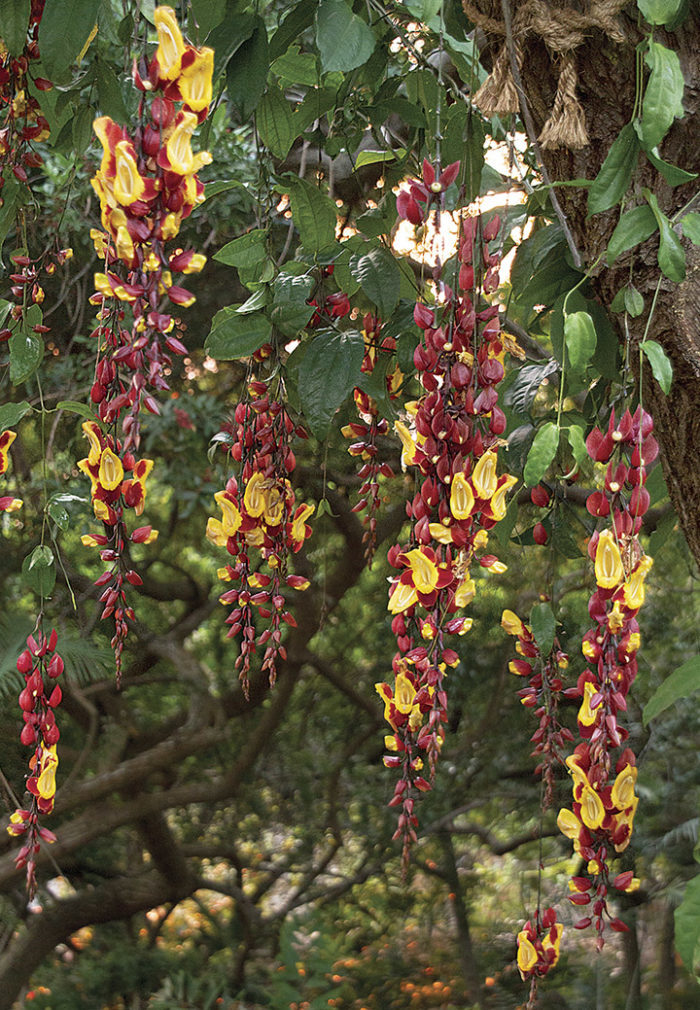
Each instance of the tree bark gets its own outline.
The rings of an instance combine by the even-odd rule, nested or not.
[[[645,313],[629,322],[633,344],[641,340],[654,293],[660,283],[657,305],[646,336],[660,343],[673,363],[674,377],[669,396],[665,395],[644,365],[644,407],[653,415],[665,479],[686,540],[695,558],[700,564],[700,468],[697,457],[700,435],[700,251],[683,238],[688,266],[685,281],[676,285],[661,275],[657,260],[658,234],[623,256],[612,267],[600,266],[592,279],[593,289],[605,307],[630,279],[645,298]],[[635,102],[636,46],[643,37],[637,25],[637,6],[632,4],[616,18],[626,42],[618,43],[604,32],[593,27],[573,53],[579,77],[576,92],[583,110],[590,143],[578,152],[563,148],[543,151],[543,159],[552,180],[594,179],[614,140],[632,117]],[[678,52],[685,80],[684,105],[686,116],[676,121],[660,146],[663,159],[690,172],[700,172],[700,146],[697,142],[700,105],[700,65],[696,59],[700,46],[700,12],[692,3],[683,25],[672,34],[655,27],[653,39]],[[555,102],[561,54],[552,53],[538,35],[530,33],[518,39],[522,80],[536,130],[540,132]],[[587,219],[587,189],[567,186],[556,190],[584,264],[592,264],[604,251],[619,217],[616,208]],[[663,211],[671,218],[698,193],[695,181],[672,189],[641,154],[629,205],[644,203],[641,188],[648,187],[656,196]],[[496,23],[503,24],[501,0],[479,0],[468,5],[494,20],[494,31],[481,24],[493,59],[503,44],[503,35],[495,31]],[[509,0],[513,18],[529,0]],[[611,316],[622,343],[624,336],[621,315]],[[549,5],[561,16],[562,3]]]
[[[481,987],[472,943],[467,906],[465,902],[461,882],[459,878],[456,856],[451,835],[448,831],[440,832],[439,838],[444,855],[443,877],[450,889],[450,899],[455,921],[461,967],[469,999],[476,1008],[480,1007]]]
[[[0,959],[0,1010],[10,1010],[27,979],[47,955],[65,938],[86,924],[102,923],[117,919],[124,919],[163,903],[181,900],[190,893],[187,887],[194,887],[189,874],[179,886],[154,872],[138,877],[121,878],[82,892],[53,906],[30,918],[28,925]]]

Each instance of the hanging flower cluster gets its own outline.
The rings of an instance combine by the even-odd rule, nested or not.
[[[448,166],[437,176],[434,168],[425,158],[423,162],[422,179],[409,179],[409,188],[400,190],[397,197],[397,209],[399,217],[415,225],[421,225],[426,218],[433,203],[439,201],[442,194],[455,180],[459,174],[460,162],[455,162]]]
[[[236,664],[244,692],[248,695],[251,658],[258,648],[265,647],[261,668],[267,670],[270,684],[275,683],[277,658],[286,659],[286,649],[282,641],[283,625],[297,626],[284,595],[284,589],[306,590],[309,580],[288,571],[290,555],[299,551],[312,530],[307,523],[315,508],[310,504],[298,504],[290,480],[296,461],[290,442],[294,434],[305,438],[305,431],[295,425],[286,407],[283,381],[279,378],[274,393],[270,384],[253,378],[248,384],[247,397],[236,406],[229,453],[239,467],[239,478],[232,476],[214,497],[221,514],[208,519],[206,536],[214,545],[225,548],[234,561],[218,570],[219,579],[235,584],[220,597],[222,604],[233,607],[226,620],[230,627],[227,637],[240,639],[240,651]],[[256,628],[255,611],[268,624],[259,634]],[[268,570],[259,570],[258,558]]]
[[[651,416],[639,407],[633,415],[627,410],[617,422],[613,412],[606,432],[594,427],[585,444],[593,461],[605,465],[603,490],[592,492],[586,505],[593,516],[611,518],[611,527],[595,533],[589,543],[589,555],[594,562],[597,587],[589,602],[589,613],[595,625],[584,635],[582,649],[589,666],[581,675],[573,694],[582,700],[577,719],[581,742],[567,760],[573,783],[573,808],[559,811],[558,828],[573,841],[576,853],[586,862],[586,875],[572,878],[570,901],[579,907],[592,904],[591,913],[575,924],[582,929],[595,923],[598,950],[603,947],[606,918],[611,928],[620,932],[628,929],[621,920],[610,916],[606,902],[611,887],[624,891],[634,890],[639,883],[628,870],[610,879],[610,859],[629,845],[638,799],[635,794],[637,771],[634,753],[624,745],[629,732],[617,722],[619,714],[627,709],[626,697],[636,676],[640,638],[637,614],[645,599],[645,581],[653,560],[644,554],[639,539],[643,516],[651,502],[645,488],[646,468],[659,454]]]
[[[91,232],[98,254],[105,259],[106,272],[95,274],[96,293],[90,300],[101,307],[94,336],[100,341],[101,356],[91,394],[101,420],[111,423],[121,416],[125,450],[139,447],[140,405],[157,414],[157,400],[150,392],[169,388],[164,373],[171,362],[167,352],[183,355],[187,350],[176,334],[178,322],[171,313],[160,311],[160,301],[165,295],[173,305],[188,307],[195,301],[191,292],[173,282],[173,273],[191,274],[202,270],[207,258],[193,250],[171,247],[183,221],[204,198],[204,188],[197,173],[212,160],[209,152],[192,153],[193,130],[206,118],[212,92],[213,50],[185,45],[172,9],[160,6],[154,13],[159,43],[151,62],[134,68],[134,83],[144,93],[139,112],[140,124],[132,136],[108,117],[98,117],[93,127],[103,147],[103,159],[92,183],[100,201],[103,231]],[[122,325],[125,304],[129,306],[133,322],[128,330]],[[145,95],[150,96],[150,109],[145,108]]]
[[[29,90],[29,80],[39,92],[52,88],[51,82],[41,77],[31,75],[32,64],[39,60],[40,56],[37,40],[39,24],[43,15],[45,0],[32,0],[27,29],[27,39],[22,53],[15,58],[8,52],[0,36],[0,168],[8,167],[15,179],[25,186],[28,182],[27,169],[38,168],[43,162],[41,155],[33,149],[32,144],[47,139],[50,133],[48,122],[41,112],[40,104]],[[2,191],[9,176],[0,170],[0,207],[2,204]]]
[[[5,203],[5,186],[12,178],[23,187],[30,187],[28,170],[37,169],[43,164],[43,157],[33,146],[47,139],[50,133],[48,121],[42,113],[38,99],[29,91],[29,82],[37,91],[46,91],[52,88],[52,83],[46,79],[32,74],[33,66],[40,58],[37,39],[39,26],[44,10],[45,0],[33,0],[30,9],[26,42],[22,53],[16,57],[11,56],[0,39],[0,207]],[[35,260],[25,253],[15,253],[11,257],[15,269],[10,275],[11,286],[10,291],[15,301],[9,312],[9,325],[0,329],[0,344],[8,341],[31,305],[41,306],[45,297],[41,274],[51,275],[72,256],[72,249],[53,250],[48,250]],[[39,317],[31,321],[31,332],[42,335],[51,331]]]
[[[348,449],[349,455],[361,457],[362,463],[357,475],[362,481],[359,492],[361,497],[353,508],[355,513],[364,512],[363,524],[366,528],[363,536],[366,563],[371,567],[376,547],[377,514],[381,505],[380,490],[380,477],[389,478],[395,476],[389,464],[380,460],[377,438],[387,434],[389,429],[387,420],[380,417],[377,402],[360,388],[354,388],[354,399],[360,422],[351,422],[341,430],[343,435],[354,440]],[[392,337],[381,338],[382,321],[368,312],[363,319],[363,334],[365,350],[361,371],[370,375],[374,370],[379,354],[392,354],[396,348],[396,340]],[[387,395],[391,398],[395,398],[403,382],[403,376],[397,364],[386,376]]]
[[[91,499],[95,516],[103,525],[104,533],[84,534],[81,539],[84,546],[99,547],[101,560],[111,565],[94,583],[103,590],[100,600],[105,605],[100,619],[113,618],[116,630],[111,643],[115,655],[117,679],[120,682],[123,645],[128,633],[128,620],[134,621],[134,611],[126,602],[126,583],[136,586],[143,584],[141,578],[131,566],[125,551],[126,541],[137,544],[154,542],[159,532],[148,525],[128,530],[125,517],[127,509],[133,509],[137,517],[143,513],[146,495],[146,480],[154,465],[151,459],[136,460],[132,452],[124,452],[121,444],[110,435],[105,435],[96,421],[87,421],[82,426],[90,445],[89,455],[78,462],[78,467],[91,480]]]
[[[517,964],[522,980],[534,980],[544,977],[559,959],[560,945],[564,925],[556,921],[556,911],[550,907],[540,914],[538,910],[534,920],[527,922],[517,937]]]
[[[58,642],[57,631],[53,629],[47,638],[42,632],[27,637],[27,647],[17,659],[17,670],[24,676],[25,686],[18,698],[24,722],[20,736],[21,742],[33,750],[29,763],[30,773],[26,781],[26,788],[32,797],[29,809],[19,808],[12,815],[7,829],[9,834],[16,837],[25,836],[23,845],[15,859],[17,868],[26,868],[27,889],[31,898],[36,890],[35,868],[42,841],[50,843],[56,841],[54,833],[39,825],[39,818],[53,811],[58,762],[57,745],[60,735],[55,716],[55,709],[61,704],[62,692],[57,681],[64,669],[64,663],[56,649]]]
[[[139,585],[140,579],[122,555],[127,541],[149,543],[158,534],[148,526],[128,532],[124,519],[125,508],[142,514],[146,480],[153,462],[133,458],[140,445],[141,408],[158,414],[157,392],[169,389],[166,375],[171,363],[170,354],[185,355],[180,320],[160,305],[164,298],[177,307],[188,307],[195,300],[191,292],[172,281],[174,273],[191,274],[203,269],[205,256],[174,244],[182,222],[204,198],[204,188],[197,173],[212,160],[209,152],[192,152],[193,131],[206,117],[212,94],[213,50],[185,45],[172,8],[157,7],[154,16],[159,42],[153,58],[133,67],[134,84],[143,94],[139,109],[139,125],[132,134],[106,117],[97,118],[93,127],[104,149],[101,165],[91,183],[100,200],[102,229],[90,232],[98,253],[105,261],[105,271],[96,274],[92,303],[98,306],[97,325],[92,334],[98,340],[98,359],[91,394],[99,419],[112,432],[106,437],[96,423],[83,426],[92,446],[89,457],[79,465],[91,477],[94,514],[105,523],[105,534],[83,537],[85,543],[102,547],[102,558],[114,564],[95,584],[105,586],[103,618],[114,618],[116,632],[112,640],[119,679],[122,649],[134,611],[125,604],[124,581]]]
[[[5,475],[9,465],[9,450],[16,437],[16,433],[10,430],[5,430],[0,435],[0,476]],[[11,495],[7,496],[0,496],[0,513],[5,512],[14,512],[21,508],[23,504],[22,500]]]
[[[333,320],[343,318],[351,312],[349,297],[346,292],[338,291],[327,294],[324,289],[324,281],[333,275],[335,265],[331,264],[321,268],[318,284],[312,298],[307,300],[307,304],[313,307],[314,311],[307,325],[311,329],[318,327],[324,322],[324,317],[328,320]]]
[[[517,692],[521,702],[525,707],[534,709],[540,724],[530,739],[535,745],[532,755],[541,759],[534,772],[541,777],[544,785],[542,804],[543,812],[549,809],[553,800],[556,767],[565,764],[564,753],[568,743],[573,742],[574,737],[570,730],[559,722],[558,711],[563,689],[562,672],[568,668],[568,656],[562,651],[556,638],[548,655],[543,657],[530,628],[512,611],[504,610],[500,626],[509,634],[517,638],[516,649],[518,657],[509,663],[509,671],[519,677],[528,678],[528,685]]]
[[[496,388],[503,378],[506,341],[500,327],[499,309],[484,298],[498,287],[499,253],[491,253],[488,244],[497,234],[501,223],[496,216],[484,227],[480,218],[468,218],[461,227],[457,293],[441,284],[440,306],[415,305],[414,318],[423,335],[413,357],[423,391],[419,401],[407,405],[411,422],[395,424],[403,445],[402,464],[416,468],[420,484],[406,511],[411,522],[410,542],[390,548],[389,563],[400,572],[392,579],[388,607],[398,648],[393,660],[394,684],[377,684],[393,734],[385,738],[390,753],[383,762],[400,773],[390,805],[401,808],[396,836],[404,838],[404,864],[417,827],[414,792],[431,788],[421,773],[424,754],[434,776],[447,716],[446,669],[457,665],[460,657],[448,643],[449,636],[466,634],[473,622],[459,613],[475,597],[476,585],[470,571],[474,563],[496,574],[506,569],[494,554],[486,553],[489,532],[506,514],[508,490],[517,482],[515,476],[498,474],[498,450],[506,423]]]
[[[518,691],[522,705],[533,710],[540,723],[530,740],[535,744],[532,754],[540,759],[534,773],[541,777],[543,785],[541,808],[543,813],[552,806],[555,784],[555,773],[557,766],[565,764],[564,753],[566,747],[574,738],[570,730],[559,722],[558,710],[563,690],[562,672],[568,667],[568,658],[555,637],[548,655],[544,658],[530,628],[512,611],[504,610],[501,622],[502,629],[517,639],[515,647],[518,657],[509,663],[509,670],[518,677],[528,677],[528,686]],[[539,978],[544,977],[557,962],[563,926],[556,922],[556,911],[550,907],[541,912],[539,902],[533,919],[527,922],[517,938],[517,963],[522,979],[532,981],[533,993]]]

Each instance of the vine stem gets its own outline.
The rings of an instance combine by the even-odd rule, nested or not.
[[[543,179],[550,188],[550,198],[555,212],[561,226],[574,263],[577,269],[581,269],[583,261],[563,210],[554,190],[552,181],[545,165],[520,74],[515,51],[512,30],[512,20],[510,4],[509,0],[501,0],[501,5],[506,31],[506,42],[513,79],[519,98],[522,116],[530,142],[533,148]]]

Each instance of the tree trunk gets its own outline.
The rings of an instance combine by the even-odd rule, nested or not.
[[[455,921],[460,962],[469,1000],[477,1009],[480,1005],[479,999],[481,992],[480,979],[475,960],[470,930],[468,912],[464,899],[461,882],[459,878],[455,852],[451,834],[447,831],[440,834],[440,840],[445,858],[443,868],[445,881],[450,889],[450,899]]]
[[[619,259],[613,267],[600,266],[592,279],[595,293],[606,307],[630,278],[645,298],[645,313],[629,322],[633,343],[641,340],[656,286],[661,282],[656,307],[647,336],[661,344],[674,366],[674,380],[667,397],[644,366],[644,406],[652,413],[661,450],[661,460],[669,494],[692,553],[700,564],[700,466],[697,459],[700,425],[700,251],[683,239],[687,257],[686,279],[677,285],[662,276],[657,263],[658,234]],[[609,32],[592,27],[572,53],[578,74],[576,90],[584,115],[590,143],[577,152],[564,148],[543,151],[543,160],[553,180],[594,179],[620,129],[632,119],[635,97],[635,48],[643,36],[637,27],[638,9],[633,3],[614,19],[625,42],[614,41]],[[700,11],[691,3],[687,18],[675,33],[654,28],[654,40],[678,52],[685,80],[684,105],[686,116],[676,121],[661,144],[662,159],[691,172],[700,172],[700,146],[697,142],[700,105]],[[517,36],[523,85],[537,133],[541,131],[554,105],[562,53],[552,52],[535,30]],[[587,189],[567,186],[556,191],[585,264],[591,264],[603,253],[618,219],[618,208],[587,218]],[[641,154],[630,205],[644,203],[641,191],[646,185],[656,196],[663,211],[671,218],[698,192],[695,181],[672,189]],[[479,22],[494,58],[503,44],[503,8],[508,6],[517,25],[519,11],[533,0],[478,0],[472,4],[465,0],[465,10],[476,19],[475,11],[493,20]],[[560,22],[566,23],[566,3],[548,3]],[[612,316],[621,341],[625,339],[620,315]],[[574,14],[583,6],[568,4]],[[586,10],[605,4],[585,4]]]
[[[658,983],[660,999],[659,1006],[664,1010],[673,1010],[674,1000],[672,992],[676,977],[674,942],[675,931],[674,910],[670,902],[665,902],[663,908],[661,916],[661,926],[658,944]]]

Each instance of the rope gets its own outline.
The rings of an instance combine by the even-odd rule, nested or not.
[[[550,116],[545,124],[539,137],[540,144],[545,149],[565,146],[573,150],[584,148],[589,142],[583,110],[576,94],[576,88],[578,77],[573,53],[569,52],[562,57],[560,72],[555,100]]]
[[[531,35],[543,41],[559,68],[558,86],[553,106],[539,136],[543,147],[550,148],[566,146],[575,151],[589,143],[583,110],[576,93],[578,76],[573,52],[597,29],[619,44],[627,39],[617,17],[629,0],[589,0],[586,12],[548,0],[522,0],[512,18],[512,35],[515,46],[518,66],[522,66],[522,56],[525,39]],[[518,112],[519,103],[506,46],[504,44],[496,57],[492,72],[474,97],[474,101],[486,117]],[[462,0],[462,6],[468,18],[485,33],[501,38],[506,38],[506,23],[497,15],[500,7],[498,0]]]

